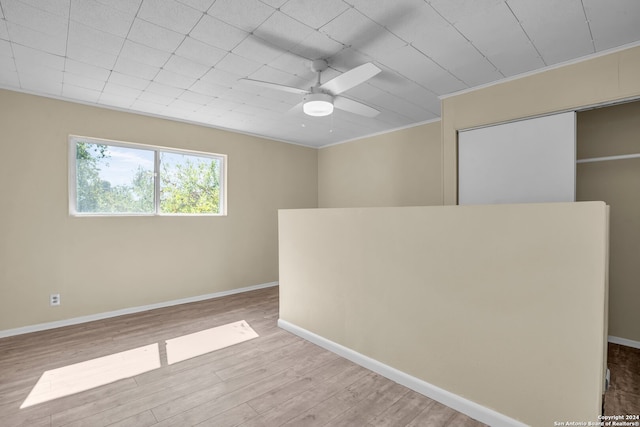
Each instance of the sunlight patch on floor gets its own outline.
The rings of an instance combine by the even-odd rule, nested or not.
[[[21,409],[37,404],[91,389],[140,374],[161,367],[160,361],[158,343],[149,345],[62,367],[44,372],[25,400],[20,407]]]
[[[171,339],[166,341],[167,361],[169,365],[201,355],[258,337],[258,335],[244,320],[240,321]]]
[[[20,407],[21,409],[105,385],[119,380],[129,378],[159,368],[163,365],[173,364],[255,338],[259,336],[246,321],[242,320],[237,322],[166,340],[166,362],[162,361],[158,343],[153,344],[62,367],[44,372],[25,400]]]

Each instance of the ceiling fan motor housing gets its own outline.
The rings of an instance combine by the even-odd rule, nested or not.
[[[315,72],[321,72],[327,69],[328,67],[328,62],[324,59],[316,59],[318,60],[314,60],[311,64],[311,70]]]

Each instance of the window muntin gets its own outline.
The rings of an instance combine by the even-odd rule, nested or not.
[[[224,197],[225,171],[226,156],[222,155],[152,147],[73,136],[70,140],[70,172],[69,176],[70,210],[72,215],[225,215]]]

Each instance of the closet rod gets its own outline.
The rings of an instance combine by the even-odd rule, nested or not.
[[[635,154],[619,155],[614,156],[610,156],[594,158],[580,159],[575,162],[577,163],[587,163],[603,161],[616,160],[629,159],[636,158],[640,158],[640,153]]]

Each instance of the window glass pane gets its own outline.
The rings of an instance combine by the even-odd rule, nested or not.
[[[160,152],[160,212],[167,214],[221,214],[220,196],[221,158],[166,152]]]
[[[154,151],[130,148],[87,142],[76,142],[76,209],[78,213],[110,213],[114,214],[141,213],[154,213]]]

